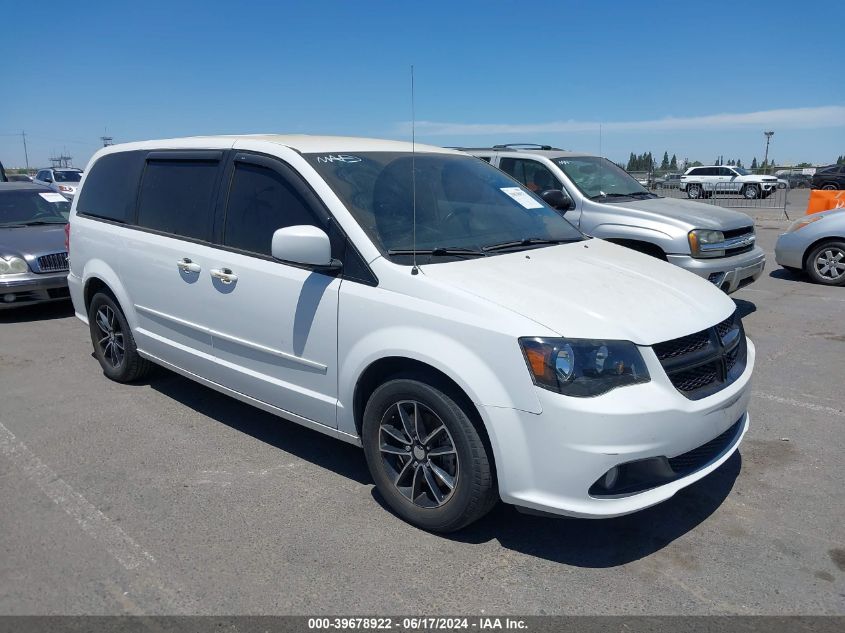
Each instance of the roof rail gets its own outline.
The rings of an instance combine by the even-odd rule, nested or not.
[[[447,149],[466,150],[471,150],[475,151],[488,150],[499,151],[511,149],[528,149],[560,151],[567,151],[560,148],[546,145],[527,143],[515,143],[513,144],[498,144],[491,147],[477,147],[455,146],[446,146]]]
[[[563,151],[558,148],[547,145],[532,143],[512,143],[508,144],[498,144],[493,146],[493,149],[516,149],[521,148],[541,150],[554,150]]]

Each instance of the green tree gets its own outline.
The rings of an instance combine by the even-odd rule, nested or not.
[[[751,169],[757,169],[758,167],[758,163],[756,157],[754,157],[751,164]]]
[[[665,151],[664,154],[661,164],[661,167],[660,167],[662,171],[666,171],[670,168],[670,164],[669,160],[668,151]]]
[[[741,159],[737,159],[736,162],[736,167],[742,168]]]
[[[669,168],[671,170],[677,170],[678,168],[677,158],[675,154],[673,154],[670,161]]]

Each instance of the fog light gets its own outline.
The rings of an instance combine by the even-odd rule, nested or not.
[[[17,296],[13,293],[6,293],[3,298],[6,303],[11,303],[15,301],[16,297]]]
[[[619,472],[619,468],[615,466],[608,471],[603,478],[602,483],[603,487],[608,490],[612,489],[616,484],[618,480]]]

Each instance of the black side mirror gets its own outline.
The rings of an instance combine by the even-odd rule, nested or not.
[[[559,189],[551,189],[540,192],[540,197],[550,206],[555,209],[564,212],[575,207],[574,203],[567,193]]]

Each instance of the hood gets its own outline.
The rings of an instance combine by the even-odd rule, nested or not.
[[[564,336],[574,338],[628,340],[640,345],[651,345],[703,330],[727,318],[736,308],[732,300],[708,281],[671,264],[598,239],[542,248],[484,258],[424,266],[421,270],[426,276],[482,298],[528,318]]]
[[[635,200],[607,203],[614,207],[632,210],[641,216],[661,220],[666,216],[688,225],[688,229],[697,228],[716,230],[730,230],[753,225],[753,220],[747,215],[741,212],[706,203],[674,198],[655,198],[651,199]]]
[[[13,228],[0,228],[0,255],[6,255],[11,254],[24,256],[28,255],[35,256],[51,253],[64,252],[65,248],[64,244],[65,236],[63,223],[54,225],[47,225]]]

